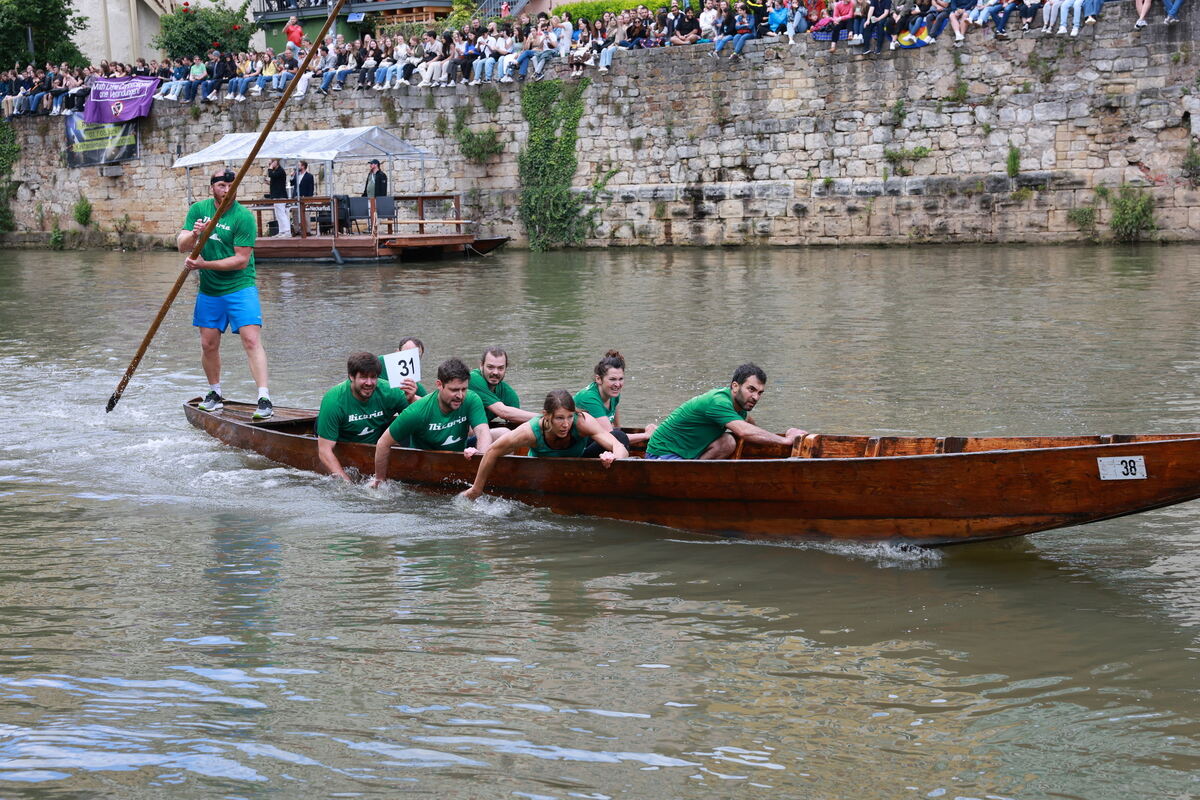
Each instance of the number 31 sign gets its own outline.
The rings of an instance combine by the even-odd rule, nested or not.
[[[398,386],[405,380],[411,380],[418,383],[420,379],[420,352],[415,347],[400,351],[386,354],[382,357],[386,368],[386,379],[394,386]]]

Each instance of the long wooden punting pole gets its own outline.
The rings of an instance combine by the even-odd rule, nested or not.
[[[308,70],[310,63],[344,4],[347,0],[338,0],[329,14],[314,44],[310,49],[296,73],[288,84],[221,203],[198,237],[190,254],[191,259],[198,258],[218,221],[235,200],[236,191],[265,141],[300,79]],[[183,285],[189,273],[185,266],[181,271],[115,390],[107,401],[106,414],[114,409]]]

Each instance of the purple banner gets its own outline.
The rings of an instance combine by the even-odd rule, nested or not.
[[[126,122],[149,114],[153,103],[152,97],[159,85],[160,79],[156,77],[137,76],[117,79],[100,78],[95,81],[85,105],[84,121],[90,123],[109,123]]]

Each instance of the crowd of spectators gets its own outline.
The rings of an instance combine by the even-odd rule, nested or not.
[[[918,46],[935,43],[950,27],[954,46],[962,46],[973,31],[989,31],[996,39],[1008,38],[1008,21],[1016,14],[1023,32],[1036,25],[1043,35],[1078,36],[1082,28],[1098,19],[1107,0],[764,0],[746,0],[731,6],[728,0],[674,0],[654,14],[644,4],[633,10],[605,13],[601,18],[572,20],[567,14],[524,16],[514,22],[473,20],[458,30],[427,30],[421,37],[386,36],[346,42],[341,35],[326,38],[298,83],[296,96],[322,95],[346,89],[381,91],[414,84],[421,87],[540,80],[551,59],[564,61],[576,77],[591,67],[607,73],[617,50],[706,45],[712,58],[740,59],[747,42],[760,38],[793,43],[806,32],[835,51],[840,43],[860,47],[863,54],[879,54],[883,47]],[[288,43],[282,52],[222,53],[218,51],[159,62],[139,59],[132,65],[105,62],[85,68],[48,64],[0,73],[0,101],[4,116],[71,114],[80,111],[93,83],[98,77],[158,76],[162,81],[155,99],[182,102],[246,101],[248,95],[281,94],[312,47],[293,16],[285,28]],[[1153,0],[1134,0],[1137,32],[1146,27]],[[1184,0],[1164,0],[1165,25],[1176,23]]]

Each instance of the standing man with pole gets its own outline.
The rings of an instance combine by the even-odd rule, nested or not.
[[[227,211],[221,216],[198,257],[189,256],[185,261],[185,270],[199,272],[199,290],[195,305],[193,325],[201,330],[202,364],[210,389],[198,407],[203,411],[216,412],[223,408],[220,379],[221,364],[219,351],[222,334],[227,327],[239,335],[248,358],[250,370],[258,388],[258,403],[253,419],[265,419],[274,414],[269,392],[266,354],[260,339],[262,317],[257,288],[253,251],[257,229],[254,216],[234,199]],[[194,203],[189,209],[183,228],[177,236],[177,246],[180,252],[190,253],[202,231],[230,190],[236,176],[231,171],[223,169],[211,177],[210,183],[213,197]]]

